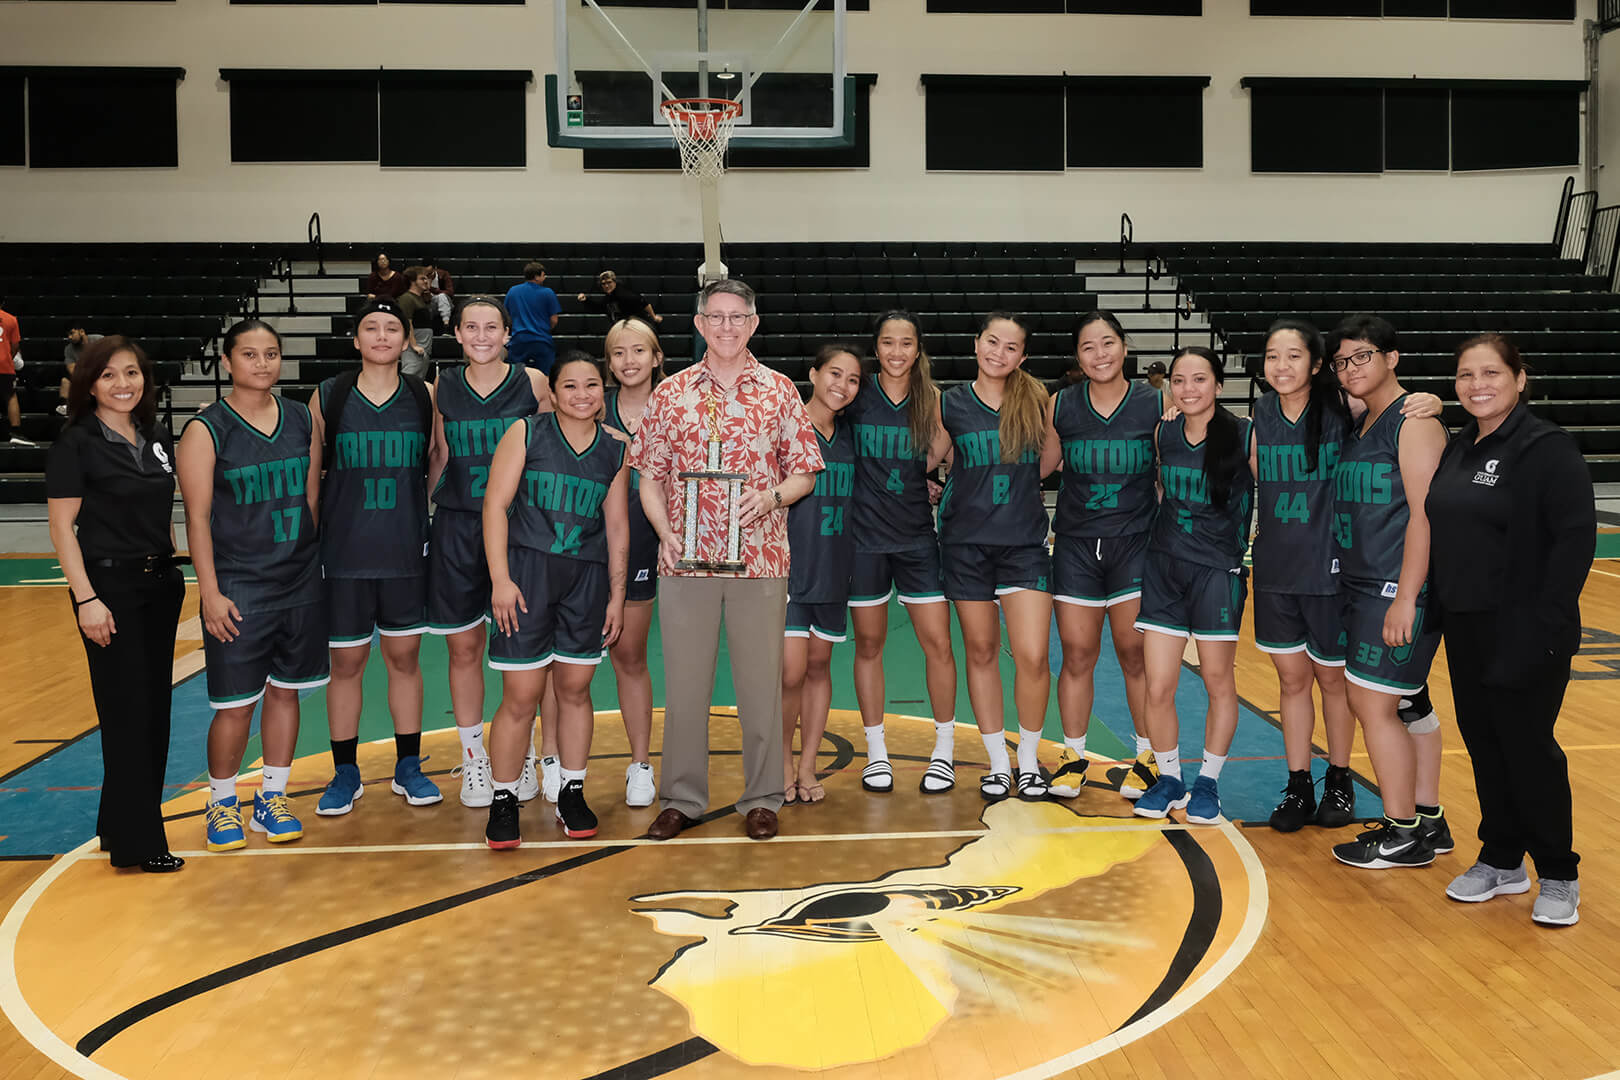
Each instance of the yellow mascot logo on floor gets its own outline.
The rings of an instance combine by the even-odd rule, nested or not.
[[[1081,817],[1059,804],[1010,800],[989,806],[981,818],[988,832],[955,851],[943,865],[896,870],[873,881],[826,884],[802,889],[663,893],[632,897],[632,904],[660,906],[641,911],[663,935],[703,939],[680,950],[650,984],[685,1006],[694,1032],[742,1062],[817,1070],[876,1060],[921,1043],[955,1013],[964,994],[980,1003],[997,993],[998,972],[1026,987],[1032,980],[1060,993],[1071,987],[1078,971],[1089,984],[1112,980],[1097,956],[1148,945],[1111,925],[1079,919],[1003,914],[1001,910],[1133,861],[1165,842],[1158,829],[1124,826],[1118,818]],[[697,908],[713,910],[716,901],[729,902],[723,917],[704,916]]]

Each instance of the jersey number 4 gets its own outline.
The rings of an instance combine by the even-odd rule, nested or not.
[[[897,494],[903,494],[905,490],[905,486],[898,467],[895,467],[890,470],[885,486],[887,491]]]
[[[1309,522],[1309,510],[1306,504],[1306,496],[1304,492],[1292,493],[1283,492],[1278,495],[1273,511],[1275,519],[1282,523],[1296,522],[1303,524]]]

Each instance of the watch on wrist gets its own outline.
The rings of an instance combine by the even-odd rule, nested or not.
[[[783,501],[779,490],[773,487],[771,490],[771,494],[774,500],[774,509],[781,509]]]

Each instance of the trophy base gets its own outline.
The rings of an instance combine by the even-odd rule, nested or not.
[[[745,561],[690,559],[683,559],[677,562],[677,568],[681,570],[692,570],[708,572],[737,573],[745,573],[747,568]]]

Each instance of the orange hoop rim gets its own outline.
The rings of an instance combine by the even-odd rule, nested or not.
[[[687,98],[683,99],[673,99],[663,102],[660,107],[666,118],[684,120],[692,116],[709,116],[717,113],[718,120],[737,119],[743,110],[742,103],[728,99],[700,98]]]

